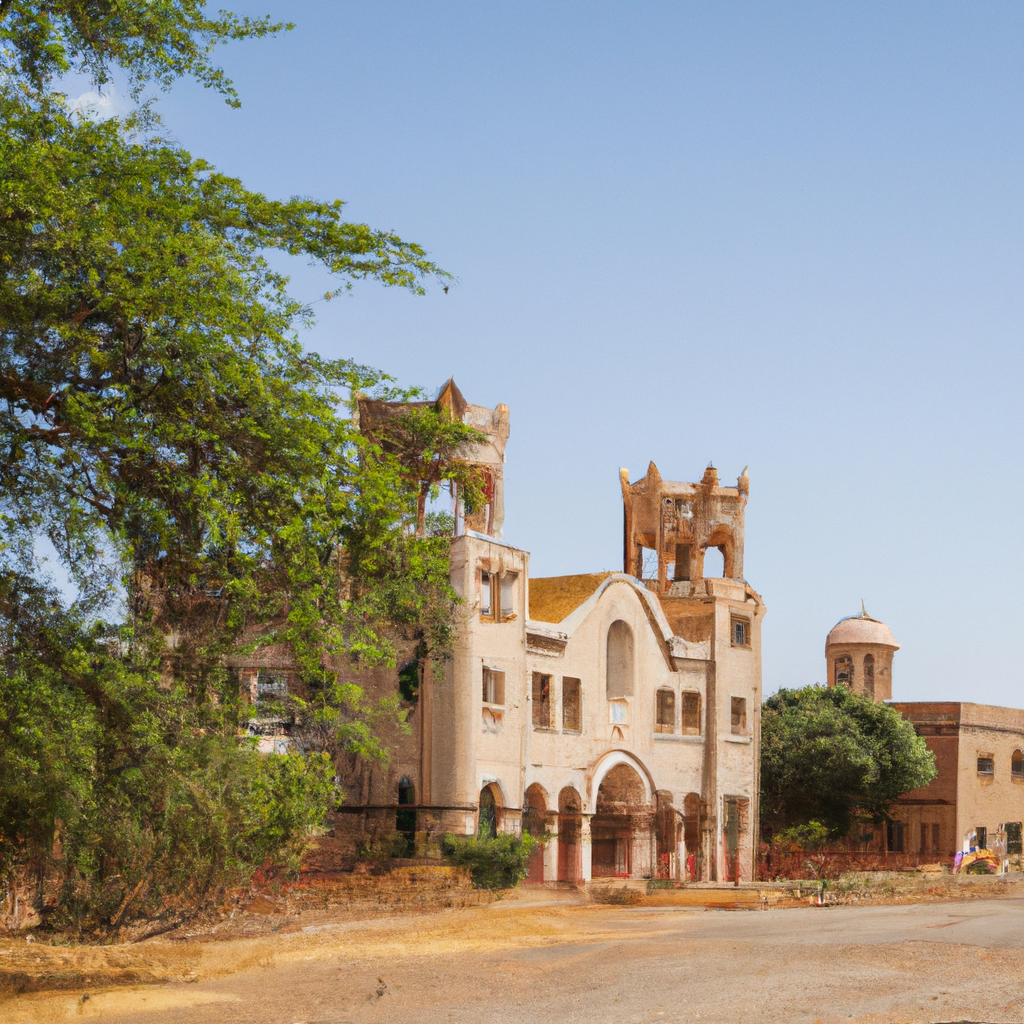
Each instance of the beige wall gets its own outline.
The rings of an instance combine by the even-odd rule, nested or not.
[[[432,794],[436,804],[476,806],[482,786],[496,786],[505,809],[502,828],[518,830],[524,791],[534,783],[544,789],[548,811],[557,811],[562,788],[571,787],[579,794],[583,819],[583,873],[589,877],[588,829],[604,774],[617,763],[629,763],[642,779],[645,796],[653,809],[656,791],[682,813],[687,794],[696,794],[703,803],[710,876],[723,877],[723,803],[726,798],[745,800],[741,844],[741,878],[750,879],[756,839],[760,693],[760,601],[742,581],[718,580],[686,583],[712,611],[712,636],[698,643],[674,637],[657,596],[626,575],[613,576],[559,625],[526,622],[528,554],[471,534],[455,539],[452,548],[452,581],[464,602],[464,619],[450,669],[432,695]],[[629,625],[634,639],[634,694],[623,699],[626,721],[613,722],[607,691],[606,645],[610,625],[621,620]],[[482,619],[479,610],[480,570],[518,573],[515,618],[501,622]],[[582,680],[582,728],[578,734],[563,730],[563,679]],[[533,726],[532,673],[551,676],[551,726]],[[687,690],[701,695],[701,735],[683,736],[680,729],[681,693]],[[656,693],[662,687],[676,694],[674,732],[656,733]],[[504,704],[486,706],[481,696],[484,666],[505,672]],[[740,614],[750,622],[749,644],[741,648],[731,645],[732,614]],[[744,735],[732,734],[730,698],[746,699],[747,721]],[[652,853],[637,846],[633,852],[633,875],[653,873]],[[545,876],[557,877],[557,838],[548,847]],[[477,827],[475,814],[462,813],[463,827],[468,833]]]

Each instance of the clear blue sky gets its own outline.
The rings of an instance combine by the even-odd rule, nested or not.
[[[295,20],[286,37],[225,48],[221,59],[243,94],[239,112],[192,85],[179,85],[160,104],[180,143],[269,194],[345,198],[350,216],[422,243],[459,285],[418,298],[369,284],[320,309],[310,347],[382,367],[405,382],[434,387],[453,374],[470,401],[511,406],[506,539],[531,551],[534,576],[621,567],[620,465],[638,477],[652,458],[667,478],[697,480],[710,459],[729,482],[750,464],[745,575],[768,603],[764,634],[764,691],[824,679],[823,638],[834,622],[866,605],[903,642],[894,667],[895,697],[1022,704],[1021,400],[1024,5],[1005,3],[698,4],[301,2],[225,5]],[[294,290],[311,299],[331,285],[298,265]]]

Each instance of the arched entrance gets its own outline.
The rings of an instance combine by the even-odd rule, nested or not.
[[[599,785],[594,816],[591,822],[592,848],[592,873],[594,877],[631,877],[654,876],[653,855],[656,851],[655,816],[648,798],[644,781],[632,765],[623,761],[616,764],[605,773]]]
[[[478,835],[483,838],[493,838],[497,836],[501,803],[500,794],[492,783],[481,788],[479,800]]]
[[[578,884],[582,878],[582,854],[581,845],[582,823],[582,802],[576,790],[571,787],[564,787],[559,795],[558,834],[558,880]]]
[[[543,836],[547,830],[547,794],[539,784],[535,783],[526,789],[523,807],[523,831],[535,837]],[[538,843],[530,857],[526,879],[527,882],[544,882],[544,844]]]

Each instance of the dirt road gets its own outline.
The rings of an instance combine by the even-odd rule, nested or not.
[[[633,1024],[637,1022],[874,1022],[1024,1022],[1024,898],[902,906],[772,910],[747,912],[562,905],[526,899],[420,917],[352,923],[247,942],[210,944],[191,950],[188,971],[193,980],[157,986],[22,996],[0,1005],[0,1017],[9,1024],[87,1020],[126,1024],[421,1024],[425,1021],[482,1024],[535,1022]]]

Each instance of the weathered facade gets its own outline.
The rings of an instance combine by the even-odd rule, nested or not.
[[[620,471],[625,516],[624,571],[531,580],[528,553],[503,542],[502,464],[508,431],[508,408],[472,406],[449,380],[436,399],[442,407],[488,434],[488,442],[465,459],[486,471],[489,505],[466,520],[455,494],[456,526],[451,545],[451,583],[462,601],[454,650],[446,662],[417,662],[413,643],[403,653],[398,675],[412,731],[385,736],[393,755],[387,768],[355,762],[338,768],[347,795],[335,829],[370,850],[400,833],[409,852],[436,850],[439,835],[529,831],[548,837],[531,866],[530,879],[581,883],[595,877],[751,879],[757,846],[762,600],[742,578],[745,506],[750,488],[745,471],[735,487],[723,487],[710,466],[699,483],[664,482],[654,465],[634,484]],[[360,427],[370,432],[393,410],[408,406],[359,401]],[[372,698],[395,691],[395,673],[377,670],[358,677]],[[242,672],[251,687],[278,686],[273,667],[249,665]],[[726,576],[706,579],[703,557],[710,546],[722,549]],[[274,750],[281,737],[267,735],[263,746]]]

